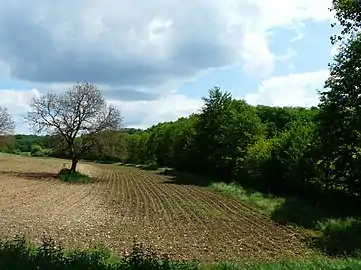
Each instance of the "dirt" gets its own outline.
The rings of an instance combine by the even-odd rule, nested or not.
[[[93,182],[88,184],[70,184],[61,182],[56,179],[56,173],[69,163],[63,160],[31,158],[7,155],[0,155],[0,236],[7,237],[17,234],[26,234],[36,241],[47,234],[68,247],[87,247],[97,245],[106,246],[116,253],[121,254],[130,250],[134,242],[141,243],[160,253],[165,253],[176,259],[197,259],[203,261],[221,261],[225,260],[240,261],[259,261],[296,258],[313,256],[313,251],[308,249],[298,233],[288,228],[276,224],[246,205],[197,186],[176,184],[166,177],[153,172],[115,165],[79,164],[79,170],[92,176]]]

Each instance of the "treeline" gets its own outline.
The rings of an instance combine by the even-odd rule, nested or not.
[[[173,122],[160,123],[145,130],[133,129],[125,129],[121,132],[106,132],[102,134],[103,139],[109,141],[109,150],[97,149],[96,144],[91,150],[81,155],[81,159],[114,162],[118,161],[136,164],[143,164],[155,167],[169,167],[202,175],[212,179],[228,182],[234,182],[260,190],[277,194],[288,195],[324,191],[330,188],[326,182],[322,182],[322,170],[317,166],[317,139],[315,135],[316,119],[318,108],[254,106],[249,105],[245,101],[232,98],[231,94],[223,91],[219,88],[215,88],[209,91],[209,96],[204,98],[204,105],[200,112]],[[69,153],[62,148],[58,138],[52,136],[14,135],[11,142],[4,151],[14,153],[29,153],[33,156],[50,156],[64,158],[69,158]]]
[[[315,157],[317,144],[315,136],[316,117],[318,113],[318,108],[251,106],[243,100],[235,100],[228,92],[223,92],[218,88],[213,88],[204,100],[204,106],[200,112],[187,118],[181,118],[174,122],[161,123],[146,130],[127,136],[127,155],[126,162],[140,164],[155,164],[159,166],[166,166],[203,175],[216,180],[234,182],[264,191],[280,194],[296,195],[302,192],[307,193],[327,189],[324,183],[320,183],[321,172],[316,165],[318,161]]]
[[[94,145],[90,151],[81,153],[80,159],[112,162],[122,162],[148,165],[152,167],[169,167],[202,175],[210,179],[228,182],[233,182],[262,191],[282,195],[314,195],[340,193],[344,195],[358,196],[359,189],[356,180],[337,177],[335,168],[339,163],[338,157],[324,156],[333,149],[325,144],[325,138],[331,130],[326,131],[324,126],[327,121],[327,107],[318,108],[254,106],[249,105],[243,100],[233,99],[231,94],[214,87],[204,99],[204,107],[197,113],[173,122],[160,123],[145,130],[135,129],[125,129],[121,132],[106,131],[100,134],[101,147]],[[69,158],[70,154],[62,146],[59,139],[53,136],[15,135],[2,151],[14,153],[29,153],[34,156],[48,156]],[[79,136],[78,141],[83,140]]]

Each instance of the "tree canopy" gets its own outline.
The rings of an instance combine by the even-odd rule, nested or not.
[[[107,104],[100,90],[94,85],[87,82],[82,84],[76,84],[71,88],[58,94],[54,93],[48,93],[39,97],[34,97],[30,104],[31,109],[27,114],[26,119],[29,123],[31,128],[37,133],[45,132],[61,139],[61,145],[64,151],[68,151],[72,160],[71,171],[75,171],[77,163],[81,154],[88,151],[104,141],[99,137],[102,132],[109,130],[116,131],[120,129],[122,124],[122,118],[119,110],[115,107]],[[77,140],[78,136],[82,139]]]

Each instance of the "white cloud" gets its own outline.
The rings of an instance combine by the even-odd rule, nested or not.
[[[187,116],[201,108],[203,101],[199,99],[191,99],[179,94],[170,94],[157,100],[147,101],[125,101],[108,99],[108,102],[119,107],[125,120],[125,125],[128,127],[147,128],[160,122],[175,120],[180,117]],[[8,108],[12,116],[16,123],[16,133],[29,133],[29,130],[24,120],[24,117],[29,109],[28,105],[32,97],[41,95],[37,89],[28,90],[0,89],[1,96],[0,105]]]
[[[328,10],[331,0],[321,0],[316,2],[312,0],[278,0],[274,1],[262,0],[255,1],[245,0],[203,1],[199,0],[187,2],[177,0],[173,1],[157,0],[151,4],[145,1],[94,0],[90,2],[85,0],[64,0],[55,5],[45,0],[36,0],[30,3],[18,0],[8,1],[3,0],[0,15],[0,59],[9,65],[12,75],[25,80],[47,82],[72,82],[76,80],[93,80],[97,83],[114,84],[125,86],[155,86],[170,80],[184,79],[198,74],[207,69],[242,63],[248,72],[262,75],[269,74],[273,67],[274,55],[269,50],[267,32],[275,27],[289,27],[305,20],[327,20],[331,18],[331,14]]]
[[[60,91],[77,81],[88,81],[96,83],[101,87],[108,98],[121,105],[125,118],[137,125],[145,127],[158,121],[171,120],[194,111],[199,106],[200,102],[175,93],[182,84],[212,70],[234,65],[241,66],[249,74],[265,77],[271,74],[277,59],[289,60],[297,53],[290,50],[278,56],[271,52],[268,44],[272,36],[269,35],[274,27],[287,27],[295,30],[295,39],[286,42],[292,42],[302,37],[303,22],[307,20],[325,21],[331,19],[332,15],[328,10],[332,0],[274,0],[213,0],[175,1],[157,0],[151,2],[143,0],[91,0],[65,0],[54,3],[46,0],[34,0],[30,2],[19,0],[8,1],[0,0],[0,77],[10,77],[25,81],[38,92],[51,91]],[[0,90],[0,104],[4,104],[5,96],[12,102],[5,102],[16,116],[25,109],[25,98],[31,91]],[[271,82],[272,78],[265,81],[261,89]]]
[[[329,70],[318,70],[320,71],[296,74],[292,74],[284,76],[271,77],[263,81],[259,88],[256,92],[247,94],[245,97],[246,101],[254,105],[261,104],[273,106],[304,106],[308,107],[317,105],[319,100],[318,99],[317,89],[321,90],[324,86],[324,83],[329,74]]]
[[[126,101],[112,100],[111,103],[119,107],[125,119],[125,124],[130,127],[143,128],[147,128],[160,122],[173,121],[180,117],[188,116],[200,109],[203,104],[203,101],[199,99],[191,99],[179,94],[171,94],[158,100],[150,101]]]
[[[24,121],[24,117],[29,109],[28,105],[32,97],[40,95],[36,89],[28,90],[0,89],[0,96],[1,94],[0,102],[0,106],[6,107],[9,111],[16,124],[16,132],[21,133],[27,133],[28,130]]]

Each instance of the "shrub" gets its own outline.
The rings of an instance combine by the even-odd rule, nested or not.
[[[155,161],[153,161],[149,163],[144,167],[144,169],[151,170],[157,170],[159,167]]]
[[[262,189],[266,186],[266,182],[268,177],[267,172],[267,164],[270,158],[272,149],[272,140],[267,140],[263,138],[259,138],[256,142],[248,147],[246,154],[244,159],[239,159],[237,167],[240,168],[237,181],[241,183],[258,189]]]
[[[355,256],[360,257],[361,253],[361,220],[350,218],[343,220],[337,219],[339,220],[332,219],[327,222],[323,225],[321,229],[323,233],[322,237],[316,240],[316,245],[324,249],[325,252],[330,255],[338,255]]]
[[[89,176],[76,171],[77,172],[71,172],[70,169],[64,168],[58,173],[58,177],[61,181],[73,183],[85,183],[90,181],[90,177]]]
[[[38,157],[43,157],[45,154],[45,150],[43,150],[41,146],[37,144],[33,144],[31,147],[31,148],[30,152],[31,156]]]
[[[42,269],[63,270],[69,269],[76,270],[85,270],[92,269],[97,270],[144,269],[154,270],[183,269],[198,269],[198,264],[192,263],[171,262],[166,256],[161,257],[140,245],[134,245],[131,253],[120,259],[111,255],[108,250],[96,248],[86,250],[66,251],[59,245],[58,245],[50,238],[43,238],[42,244],[38,246],[31,245],[24,237],[17,237],[9,241],[0,242],[0,269],[23,270],[21,269],[34,270],[44,270]]]

